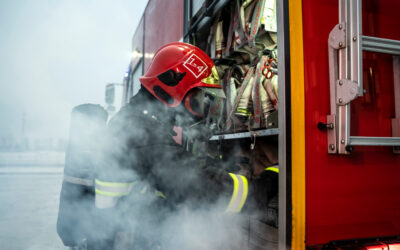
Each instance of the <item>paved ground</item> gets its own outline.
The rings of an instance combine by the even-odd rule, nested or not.
[[[6,250],[52,250],[65,249],[56,232],[56,223],[58,210],[59,196],[62,180],[62,174],[63,168],[59,165],[53,166],[49,165],[43,166],[12,166],[2,165],[0,168],[0,248]]]

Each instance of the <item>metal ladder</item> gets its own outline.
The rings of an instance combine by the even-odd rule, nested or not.
[[[331,30],[328,42],[329,62],[330,84],[330,102],[331,114],[327,116],[327,120],[328,154],[348,154],[353,150],[352,146],[394,146],[394,152],[399,154],[400,138],[400,41],[367,36],[361,35],[362,27],[362,0],[339,0],[339,23]],[[396,116],[392,120],[392,137],[374,137],[350,136],[350,105],[351,101],[358,97],[363,95],[362,68],[362,59],[363,51],[375,52],[389,54],[393,55],[394,90],[395,92],[395,112]]]

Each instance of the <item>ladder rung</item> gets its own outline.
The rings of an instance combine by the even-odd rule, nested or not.
[[[400,146],[400,137],[366,137],[354,136],[350,136],[350,138],[348,144],[354,146]]]
[[[362,48],[364,51],[368,51],[382,53],[396,55],[400,55],[400,41],[388,39],[366,36],[362,36]]]

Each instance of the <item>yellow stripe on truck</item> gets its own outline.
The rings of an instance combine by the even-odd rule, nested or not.
[[[290,48],[291,95],[291,118],[292,158],[292,164],[291,168],[292,174],[292,233],[291,248],[297,250],[305,249],[305,116],[304,67],[303,44],[303,33],[302,10],[302,0],[289,0],[289,26]]]

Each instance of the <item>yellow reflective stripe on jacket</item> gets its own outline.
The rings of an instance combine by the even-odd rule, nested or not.
[[[95,182],[95,191],[96,195],[101,195],[115,197],[124,196],[129,194],[131,190],[135,183],[136,182],[106,182],[96,179]]]
[[[165,199],[167,199],[167,198],[161,191],[157,190],[155,190],[154,193],[155,196]],[[141,189],[140,194],[142,195],[146,194],[148,190],[148,186],[146,185]]]
[[[120,182],[107,182],[101,181],[97,179],[95,179],[95,183],[102,186],[113,187],[121,187],[130,186],[134,184],[135,182],[122,183]]]
[[[167,198],[161,191],[156,190],[155,193],[155,195],[164,199],[168,199]]]
[[[115,192],[103,191],[96,188],[95,189],[95,193],[101,195],[113,197],[117,197],[124,196],[129,194],[129,192]]]
[[[233,181],[234,186],[233,189],[233,193],[229,204],[227,208],[226,207],[226,212],[240,212],[247,198],[248,192],[248,183],[247,179],[243,176],[241,175],[237,175],[230,173],[229,174]]]
[[[271,171],[279,174],[279,169],[278,165],[274,165],[276,166],[272,166],[265,168],[265,171]]]

